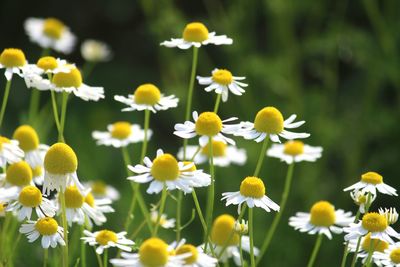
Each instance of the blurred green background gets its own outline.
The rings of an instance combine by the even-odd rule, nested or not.
[[[109,44],[114,52],[113,61],[97,65],[85,83],[105,87],[106,99],[98,102],[85,102],[75,98],[69,103],[65,134],[67,142],[76,150],[79,160],[78,174],[81,180],[102,179],[119,189],[123,197],[114,206],[118,213],[110,215],[106,227],[120,232],[131,196],[120,151],[113,148],[96,146],[90,134],[94,130],[104,130],[107,124],[120,120],[142,123],[144,112],[121,113],[122,104],[113,101],[113,95],[131,93],[140,84],[150,82],[155,84],[166,94],[175,94],[181,99],[179,107],[152,115],[150,126],[154,132],[147,155],[153,158],[158,147],[175,154],[183,141],[172,134],[174,123],[182,123],[192,55],[190,51],[160,47],[159,43],[172,37],[180,37],[184,27],[188,22],[201,21],[212,31],[230,36],[234,41],[233,46],[207,46],[200,49],[198,75],[208,76],[213,68],[228,68],[234,75],[245,76],[249,86],[242,97],[230,95],[228,103],[223,103],[219,110],[222,118],[236,116],[243,120],[253,120],[257,111],[265,106],[276,106],[286,118],[293,113],[307,121],[300,131],[312,133],[305,143],[324,147],[323,157],[316,163],[303,163],[296,165],[292,190],[278,230],[261,266],[305,266],[316,237],[299,233],[287,225],[288,217],[299,211],[308,211],[313,203],[322,199],[330,201],[338,208],[356,211],[351,199],[342,189],[356,182],[362,173],[372,170],[382,174],[386,183],[399,189],[400,111],[400,16],[400,2],[396,0],[283,1],[279,0],[256,1],[242,0],[234,1],[206,0],[200,1],[132,0],[40,1],[0,0],[1,48],[16,47],[24,50],[30,62],[36,62],[42,50],[30,42],[23,29],[23,21],[29,17],[57,17],[68,25],[81,41],[87,38],[99,39]],[[261,145],[236,138],[239,147],[246,147],[249,159],[244,167],[217,168],[217,200],[222,192],[238,190],[242,179],[253,172]],[[14,129],[26,118],[30,96],[21,79],[14,79],[2,135],[10,136]],[[287,166],[276,159],[266,158],[261,174],[267,188],[267,194],[279,203]],[[343,252],[342,236],[335,236],[332,241],[324,241],[315,266],[338,266]],[[39,244],[31,245],[23,237],[16,258],[16,266],[27,266],[26,251],[32,251],[31,266],[42,264]],[[260,246],[274,215],[257,209],[255,213],[256,223],[256,245]],[[209,111],[214,105],[215,94],[207,94],[200,85],[195,85],[194,110]],[[56,131],[51,112],[41,125],[42,141],[51,144],[56,141]],[[182,234],[192,243],[199,244],[202,240],[200,223],[197,218]],[[396,199],[380,195],[372,208],[398,205]],[[216,201],[215,216],[225,212],[235,215],[236,207],[225,208],[222,202]],[[82,67],[83,62],[78,47],[67,59]],[[184,222],[190,218],[192,203],[191,196],[186,196]],[[137,163],[139,155],[140,144],[129,148]],[[173,200],[169,199],[167,214],[174,217],[175,211]],[[173,240],[174,232],[162,230],[162,235],[168,242]],[[159,195],[147,197],[149,203],[158,202]],[[48,101],[50,94],[42,93],[42,105]],[[203,208],[206,189],[199,191]],[[0,88],[5,88],[5,79],[1,75]],[[90,260],[95,260],[93,250],[88,250]],[[141,219],[134,219],[135,226]]]

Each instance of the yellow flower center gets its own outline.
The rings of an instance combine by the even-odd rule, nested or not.
[[[82,77],[80,71],[74,66],[70,65],[67,67],[71,70],[68,72],[59,72],[53,75],[52,82],[53,83],[58,87],[67,87],[65,88],[72,87],[78,88],[81,86],[82,82]]]
[[[151,173],[152,175],[156,180],[166,182],[164,181],[169,181],[177,179],[179,175],[179,168],[178,163],[174,156],[170,154],[163,154],[154,159],[153,164],[151,168]]]
[[[254,128],[259,132],[263,132],[269,134],[278,134],[282,132],[284,128],[283,124],[284,122],[283,116],[279,110],[273,107],[265,107],[257,113],[254,123]]]
[[[7,138],[2,136],[0,136],[0,149],[4,148],[3,147],[3,145],[4,143],[9,144],[10,142],[11,141]]]
[[[47,70],[54,70],[58,65],[56,58],[49,56],[45,56],[47,57],[43,57],[38,60],[36,66],[46,71]]]
[[[373,252],[378,251],[378,252],[382,252],[389,247],[389,244],[383,240],[371,238],[371,233],[368,233],[365,237],[362,244],[362,249],[367,252],[368,252],[372,249]]]
[[[234,230],[235,220],[233,216],[226,214],[224,214],[219,216],[214,220],[213,225],[211,231],[211,239],[213,243],[219,246],[232,245],[237,245],[239,242],[239,236],[235,231],[232,235],[232,233]],[[227,240],[231,237],[229,241]]]
[[[169,254],[168,251],[168,245],[162,240],[158,238],[150,238],[145,241],[142,244],[139,249],[139,257],[141,262],[144,266],[153,267],[164,266],[168,261]]]
[[[92,193],[88,193],[86,196],[84,201],[89,205],[89,206],[94,207],[95,203],[95,201],[94,197]]]
[[[104,246],[108,244],[109,242],[113,242],[116,243],[118,239],[117,235],[115,232],[108,230],[102,230],[98,232],[95,238],[97,243]]]
[[[221,141],[214,141],[213,139],[212,143],[212,147],[213,157],[222,157],[226,155],[226,152],[227,144]],[[210,157],[210,146],[208,142],[207,145],[202,148],[201,152],[202,154],[208,156],[206,157]]]
[[[22,150],[26,152],[34,150],[38,148],[39,144],[39,138],[35,129],[28,125],[22,125],[15,130],[13,135],[13,139],[15,139],[19,142],[19,146]]]
[[[319,201],[313,205],[310,212],[311,214],[311,223],[316,226],[322,226],[327,227],[331,226],[335,223],[336,219],[335,211],[334,206],[330,203],[326,201]]]
[[[38,220],[35,225],[35,229],[42,235],[48,235],[48,236],[56,234],[58,229],[58,224],[56,220],[52,218],[48,217],[43,218],[39,219]]]
[[[197,170],[196,166],[195,165],[194,163],[192,166],[192,167],[184,171],[192,172]],[[184,163],[184,166],[186,166],[193,163],[194,162],[187,161],[182,162]]]
[[[396,248],[398,249],[393,249],[391,253],[390,252],[390,257],[391,261],[397,264],[399,264],[400,262],[400,248]]]
[[[92,193],[98,195],[105,195],[106,193],[106,188],[107,188],[105,183],[99,180],[95,181],[91,184]]]
[[[371,212],[366,214],[365,214],[362,219],[362,227],[370,232],[382,232],[387,228],[388,224],[386,219],[385,216],[375,212]]]
[[[161,97],[161,95],[160,91],[155,85],[151,84],[145,84],[141,85],[135,90],[134,95],[135,102],[138,104],[150,105],[154,105],[158,103]]]
[[[218,134],[222,129],[222,122],[220,118],[216,113],[212,112],[204,112],[199,115],[199,116],[195,124],[195,130],[198,135],[214,136]]]
[[[300,155],[304,153],[304,143],[300,141],[287,141],[283,150],[283,154],[284,153],[287,155],[294,156],[292,157]]]
[[[32,176],[35,177],[41,176],[43,172],[42,167],[40,166],[38,166],[34,168],[31,168],[32,172]]]
[[[121,121],[113,124],[112,127],[111,136],[114,138],[122,140],[128,138],[131,134],[131,125],[129,122]]]
[[[21,187],[28,185],[29,185],[32,179],[32,171],[30,166],[24,161],[20,161],[9,166],[6,171],[6,179],[10,184]]]
[[[68,187],[67,187],[64,193],[65,195],[65,203],[67,208],[73,208],[78,209],[76,208],[81,208],[83,204],[85,201],[85,197],[81,194],[76,186],[70,186]]]
[[[62,35],[65,28],[65,25],[59,20],[55,18],[46,18],[43,25],[43,33],[49,37],[55,39],[60,39],[60,38]]]
[[[228,85],[232,83],[233,77],[231,72],[225,69],[219,69],[212,74],[212,78],[214,82],[224,85]]]
[[[191,253],[191,256],[186,258],[185,259],[185,263],[188,264],[192,264],[196,262],[198,257],[198,252],[195,246],[188,244],[184,244],[176,250],[176,255],[184,254],[187,253]]]
[[[63,174],[74,173],[76,170],[78,165],[78,161],[75,153],[71,147],[66,144],[62,143],[56,143],[50,147],[45,156],[44,162],[44,166],[46,170],[50,173],[57,174]]]
[[[265,194],[265,187],[263,182],[260,178],[256,177],[247,177],[241,182],[240,189],[240,194],[246,197],[257,198],[262,198]]]
[[[24,54],[22,50],[14,48],[7,48],[9,49],[4,49],[0,56],[0,63],[6,67],[8,68],[11,67],[20,67],[25,65],[26,63],[26,59]]]
[[[187,24],[183,32],[183,38],[185,41],[192,42],[202,42],[208,39],[208,36],[209,32],[205,25],[199,22],[195,22]]]
[[[379,174],[375,172],[367,172],[361,176],[361,181],[367,183],[374,184],[376,184],[374,185],[383,183],[383,177]]]
[[[37,207],[41,204],[42,200],[42,195],[40,191],[37,187],[33,186],[25,186],[21,191],[19,195],[19,201],[23,206],[30,207]]]
[[[0,214],[4,212],[5,208],[5,204],[4,203],[0,203]]]

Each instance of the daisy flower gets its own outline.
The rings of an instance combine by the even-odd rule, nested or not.
[[[241,234],[239,235],[247,234],[248,232],[248,222],[243,219],[242,218],[241,222],[237,221],[235,223],[234,229],[236,233]]]
[[[314,162],[322,156],[322,147],[315,147],[307,145],[300,141],[297,140],[293,141],[288,141],[284,144],[273,144],[267,152],[267,156],[278,158],[284,161],[288,164],[295,162],[299,162],[304,161]]]
[[[340,209],[336,210],[332,204],[326,201],[319,201],[314,204],[311,208],[310,213],[301,212],[297,212],[296,215],[289,218],[289,225],[293,227],[301,232],[307,232],[312,235],[317,234],[323,234],[330,239],[332,239],[332,233],[339,234],[343,232],[343,227],[348,225],[354,221],[354,218],[351,214],[351,212],[346,212]]]
[[[213,140],[212,142],[213,162],[215,166],[225,167],[231,164],[242,165],[247,161],[246,149],[240,149],[235,146],[229,145],[222,141]],[[198,154],[198,146],[186,146],[186,152],[187,158],[191,158],[197,153],[194,159],[194,163],[199,164],[208,162],[210,154],[210,147],[209,142],[202,148]],[[182,146],[177,154],[178,158],[182,160],[184,152]]]
[[[92,132],[92,137],[97,141],[96,144],[101,145],[112,146],[117,148],[121,147],[125,147],[132,143],[142,142],[144,139],[144,130],[141,129],[140,125],[135,124],[131,124],[128,122],[123,121],[119,121],[109,125],[108,124],[106,132],[96,131]],[[152,130],[148,130],[147,137],[149,141],[152,134]]]
[[[193,170],[194,164],[186,164],[183,162],[179,162],[170,154],[165,154],[160,148],[157,152],[157,157],[152,161],[147,157],[144,158],[144,165],[139,165],[134,166],[128,165],[128,169],[139,175],[137,175],[128,177],[127,179],[139,183],[146,183],[151,182],[146,192],[150,194],[161,192],[164,186],[166,186],[168,190],[172,190],[176,189],[181,190],[185,193],[191,193],[193,187],[199,187],[209,185],[211,181],[210,175],[202,173],[203,175],[199,176],[197,170]]]
[[[57,243],[65,247],[65,243],[63,238],[64,232],[64,228],[60,227],[55,219],[48,217],[44,217],[46,218],[41,218],[36,221],[27,221],[27,223],[21,225],[19,232],[26,235],[30,244],[36,240],[42,235],[41,243],[42,247],[46,249],[50,247],[55,248],[57,245]]]
[[[194,123],[190,121],[185,121],[183,124],[179,123],[174,126],[174,134],[182,138],[187,139],[192,138],[196,136],[200,136],[199,141],[199,145],[202,147],[206,146],[211,136],[213,140],[231,144],[231,145],[235,145],[234,140],[227,137],[223,134],[233,134],[241,129],[241,124],[224,124],[227,122],[233,121],[238,118],[234,117],[225,120],[221,120],[219,116],[214,112],[204,112],[199,115],[195,110],[192,114],[194,121]]]
[[[380,249],[378,252],[374,253],[374,258],[376,263],[377,262],[384,266],[395,267],[400,267],[400,242],[397,242],[397,243],[389,245],[384,251],[380,251]]]
[[[158,218],[159,214],[156,210],[152,210],[150,214],[151,221],[155,224],[157,224],[159,220],[159,222],[161,227],[165,229],[175,228],[175,219],[167,219],[167,215],[165,214],[161,214],[160,219],[159,216]]]
[[[183,266],[186,257],[190,257],[190,254],[174,255],[171,252],[171,248],[162,240],[158,238],[149,238],[142,243],[139,249],[138,253],[129,253],[123,252],[121,253],[122,259],[111,259],[110,262],[115,266],[128,267],[126,266],[145,267],[153,266],[162,267],[172,267]]]
[[[364,214],[366,212],[366,208],[367,204],[368,196],[369,195],[369,205],[376,199],[376,195],[370,194],[368,192],[358,191],[360,190],[350,191],[350,195],[356,205],[360,207],[359,208],[360,213]]]
[[[120,194],[117,189],[110,185],[104,183],[103,181],[99,180],[93,180],[85,183],[84,186],[91,189],[90,193],[91,192],[95,199],[99,199],[106,198],[110,199],[111,201],[115,201],[119,199],[120,198]]]
[[[357,258],[361,258],[362,259],[362,263],[365,264],[369,254],[369,252],[372,248],[372,258],[375,263],[378,267],[382,265],[379,265],[379,261],[377,258],[378,254],[384,253],[385,250],[389,248],[389,243],[386,242],[378,239],[371,238],[371,234],[369,232],[366,236],[361,239],[360,247],[359,245],[359,250],[357,253]],[[348,246],[348,251],[354,253],[356,252],[358,240],[354,239],[349,241]]]
[[[105,249],[112,247],[116,247],[122,250],[130,252],[132,250],[131,246],[135,244],[134,242],[126,238],[125,235],[128,233],[124,232],[116,233],[110,230],[105,230],[97,231],[93,233],[89,231],[85,230],[83,232],[85,236],[81,238],[84,242],[89,244],[89,245],[94,247],[97,246],[96,251],[97,254],[102,254]]]
[[[16,140],[11,140],[3,136],[0,136],[0,166],[1,168],[5,168],[7,163],[11,164],[19,161],[24,157],[24,153],[22,149],[19,146],[19,142]]]
[[[136,110],[140,111],[145,110],[151,110],[154,114],[158,111],[165,110],[177,107],[179,99],[172,95],[168,96],[164,96],[156,86],[152,84],[149,83],[138,86],[133,95],[129,93],[128,97],[117,95],[113,96],[115,100],[124,104],[128,106],[127,108],[123,108],[122,111],[132,111]]]
[[[27,34],[32,42],[36,43],[43,48],[50,48],[58,52],[65,54],[71,53],[73,49],[76,42],[76,37],[65,24],[61,21],[55,18],[48,18],[44,19],[40,18],[27,18],[24,24],[24,27]]]
[[[87,61],[92,62],[103,62],[108,61],[112,58],[112,53],[110,48],[106,43],[96,40],[88,39],[83,42],[80,48],[81,54],[83,58]]]
[[[0,69],[5,69],[5,74],[4,74],[8,82],[11,80],[14,73],[22,77],[24,67],[27,65],[27,61],[24,54],[22,50],[14,48],[8,48],[3,50],[3,51],[0,55]]]
[[[169,41],[165,41],[160,44],[161,45],[172,48],[173,47],[177,47],[181,49],[187,49],[193,46],[197,48],[201,47],[203,45],[213,44],[216,45],[231,45],[233,42],[231,38],[229,38],[225,35],[218,35],[214,32],[209,32],[205,25],[199,22],[194,22],[187,24],[182,34],[182,38],[173,38]]]
[[[246,79],[242,77],[233,76],[229,70],[223,69],[213,69],[211,77],[204,77],[198,76],[196,77],[200,85],[209,85],[205,89],[206,93],[214,90],[216,94],[221,94],[223,103],[228,100],[228,95],[229,91],[236,95],[241,95],[246,91],[241,87],[246,87],[249,85],[238,81]]]
[[[240,213],[241,205],[245,202],[249,208],[260,207],[269,212],[272,210],[279,212],[280,208],[278,205],[265,195],[266,191],[263,181],[257,177],[246,177],[241,183],[240,187],[240,191],[234,192],[226,192],[222,194],[222,200],[226,200],[226,206],[233,204],[234,205],[238,205],[238,213]]]
[[[271,141],[280,143],[280,137],[291,140],[292,139],[306,138],[311,135],[307,133],[297,133],[291,132],[285,129],[290,129],[297,128],[305,123],[305,121],[294,122],[297,116],[298,115],[293,114],[287,119],[285,121],[280,111],[274,107],[265,107],[258,112],[255,118],[254,123],[250,122],[243,122],[242,125],[243,129],[238,133],[236,135],[242,136],[246,139],[251,139],[260,142],[269,137]]]
[[[362,236],[365,236],[369,233],[371,233],[371,239],[378,239],[389,243],[393,243],[392,236],[400,240],[400,234],[398,233],[389,225],[385,215],[374,212],[370,212],[363,215],[362,219],[357,223],[350,223],[349,227],[345,227],[344,230],[347,234],[345,236],[346,241],[357,239]]]
[[[25,187],[18,193],[10,197],[12,200],[8,203],[6,211],[12,211],[16,214],[19,221],[26,219],[31,220],[32,211],[35,210],[38,218],[50,217],[54,216],[56,212],[56,208],[51,201],[44,197],[42,195],[41,191],[35,186],[30,185]]]
[[[213,267],[217,265],[218,261],[218,260],[206,254],[201,247],[202,246],[196,247],[190,244],[185,244],[186,240],[184,239],[183,239],[179,242],[172,242],[171,246],[176,255],[184,255],[189,254],[190,256],[184,259],[185,263],[181,266],[186,267]]]
[[[372,194],[372,195],[376,195],[376,191],[380,191],[379,192],[384,194],[397,196],[396,189],[388,185],[383,182],[383,177],[379,174],[375,172],[368,172],[361,175],[361,180],[355,184],[344,189],[344,191],[355,190],[360,190],[363,192],[368,192]]]

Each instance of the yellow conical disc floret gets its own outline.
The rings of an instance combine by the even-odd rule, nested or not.
[[[204,112],[199,115],[199,116],[195,124],[195,130],[198,135],[214,136],[218,134],[222,129],[222,122],[219,116],[214,112]]]
[[[116,243],[118,239],[117,235],[115,232],[108,230],[102,230],[98,232],[95,238],[97,243],[104,246],[108,244],[108,242],[112,242]]]
[[[38,220],[35,225],[35,229],[42,235],[53,235],[57,233],[58,228],[58,224],[56,220],[52,218],[48,217],[46,217],[44,218],[38,219]]]
[[[104,182],[100,180],[95,180],[91,185],[92,193],[98,195],[104,195],[106,194],[107,186]]]
[[[46,18],[43,24],[43,33],[49,37],[55,39],[60,39],[60,38],[62,35],[65,28],[65,27],[64,23],[59,20],[55,18]]]
[[[169,254],[168,251],[168,245],[162,240],[158,238],[150,238],[143,242],[139,249],[139,254],[140,262],[145,266],[153,267],[160,266],[164,266],[168,261]]]
[[[67,65],[70,70],[69,72],[59,72],[55,74],[54,75],[52,81],[57,87],[63,88],[63,87],[67,88],[71,87],[78,88],[81,86],[83,80],[80,72],[76,67],[72,65]]]
[[[213,139],[212,144],[212,149],[213,157],[222,157],[226,155],[226,152],[227,144],[221,141],[214,141]],[[202,148],[201,152],[202,154],[207,156],[210,157],[210,146],[208,142],[207,145]]]
[[[193,22],[188,24],[187,24],[183,32],[183,38],[185,41],[192,42],[202,42],[208,39],[208,36],[209,32],[205,25],[203,23],[197,22]]]
[[[128,138],[131,134],[131,124],[128,122],[122,121],[121,121],[114,123],[112,126],[111,136],[114,138],[122,140]]]
[[[5,204],[0,202],[0,214],[4,212],[6,206],[5,205]]]
[[[45,56],[47,57],[43,57],[38,60],[36,65],[40,68],[46,71],[49,70],[54,70],[58,65],[56,58],[49,56]]]
[[[60,175],[64,174],[73,173],[77,170],[78,162],[76,155],[72,148],[66,144],[62,143],[56,143],[50,147],[45,156],[44,162],[44,166],[47,172],[54,174],[60,174]]]
[[[191,253],[191,256],[186,258],[185,259],[185,263],[189,265],[195,263],[197,260],[198,256],[198,252],[195,246],[188,244],[184,244],[176,250],[176,255],[184,254],[187,253]]]
[[[37,187],[33,186],[25,186],[21,191],[19,195],[19,201],[23,206],[30,207],[37,207],[41,204],[42,200],[42,196],[41,192]]]
[[[159,181],[163,181],[174,180],[178,178],[179,174],[179,168],[178,163],[174,156],[170,154],[164,154],[159,156],[154,159],[153,164],[151,168],[151,173],[154,178]]]
[[[383,177],[379,174],[375,172],[367,172],[361,176],[361,181],[367,183],[374,184],[376,184],[374,185],[383,183]]]
[[[334,225],[336,218],[335,210],[334,206],[330,203],[326,201],[319,201],[313,205],[310,211],[311,217],[310,221],[313,225],[318,226],[328,227]]]
[[[6,171],[6,179],[10,184],[21,187],[25,186],[30,184],[32,179],[32,172],[31,168],[28,164],[28,163],[24,161],[20,161],[9,166]]]
[[[278,134],[282,132],[284,128],[283,124],[284,120],[282,115],[280,111],[274,107],[265,107],[257,113],[254,123],[254,128],[259,132],[263,132],[269,134]]]
[[[7,48],[9,49],[4,49],[0,56],[0,64],[1,64],[7,68],[18,67],[24,66],[26,63],[26,59],[24,54],[22,50],[14,48]]]
[[[369,252],[372,247],[372,249],[373,252],[377,251],[383,253],[385,249],[389,248],[389,244],[383,240],[371,238],[371,233],[368,233],[365,237],[362,244],[362,249],[367,252]],[[372,245],[371,243],[372,241]]]
[[[95,205],[95,201],[94,197],[92,193],[88,193],[85,198],[84,200],[86,204],[87,203],[89,206],[94,207]]]
[[[20,142],[19,143],[20,148],[25,152],[36,150],[39,146],[39,138],[35,129],[28,125],[22,125],[15,130],[13,135],[13,139],[15,139]]]
[[[5,143],[7,144],[11,143],[10,139],[6,138],[7,137],[0,136],[0,149],[4,148],[3,147],[4,142]]]
[[[284,145],[284,153],[291,156],[296,156],[300,155],[304,153],[304,143],[300,141],[287,141]]]
[[[141,85],[135,90],[134,94],[134,98],[136,103],[139,104],[148,105],[152,105],[150,106],[157,104],[161,98],[161,94],[159,89],[153,84],[148,83],[146,84]]]
[[[365,214],[362,219],[362,227],[370,232],[384,232],[388,225],[388,223],[386,219],[385,216],[375,212],[371,212]]]
[[[391,261],[397,264],[399,264],[400,262],[400,248],[396,248],[395,250],[394,248],[390,254],[390,257]]]
[[[81,194],[76,186],[68,186],[65,191],[64,193],[65,195],[65,204],[67,208],[75,208],[73,209],[81,208],[83,204],[85,201],[85,197]]]
[[[196,165],[192,162],[188,161],[184,161],[183,163],[185,167],[186,166],[190,164],[193,164],[190,168],[185,170],[185,171],[192,172],[197,170]]]
[[[212,74],[212,78],[214,82],[224,85],[228,85],[232,83],[233,79],[232,73],[229,71],[225,69],[218,69]]]
[[[213,225],[211,231],[211,239],[213,243],[219,246],[232,245],[237,245],[239,242],[239,236],[235,231],[234,233],[235,220],[233,216],[226,214],[224,214],[219,216],[214,220]],[[231,236],[231,238],[228,242],[228,240]],[[234,232],[233,234],[231,233]]]
[[[262,198],[265,194],[265,187],[263,182],[260,178],[256,177],[247,177],[241,182],[240,189],[240,193],[242,196],[254,198]]]
[[[33,168],[31,168],[33,177],[37,177],[42,175],[43,173],[43,171],[42,166],[38,165],[40,166],[37,166]]]

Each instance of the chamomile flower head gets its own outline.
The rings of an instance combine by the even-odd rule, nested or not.
[[[183,191],[184,193],[188,193],[192,192],[193,187],[200,187],[209,185],[211,181],[210,176],[205,174],[200,176],[198,170],[193,169],[194,163],[186,164],[183,162],[178,162],[175,157],[170,154],[165,154],[160,148],[157,152],[157,157],[152,161],[147,157],[144,158],[144,165],[139,165],[134,166],[128,165],[128,169],[137,174],[126,179],[139,183],[146,183],[151,182],[146,192],[150,194],[161,192],[164,186],[166,186],[168,190],[172,190],[177,189]]]
[[[242,165],[246,162],[247,158],[246,149],[240,149],[233,145],[229,145],[222,141],[212,140],[212,148],[213,162],[215,166],[225,167],[233,164],[238,165]],[[198,152],[198,146],[186,146],[186,152],[187,158],[192,158],[197,152],[197,154],[194,158],[194,163],[199,164],[208,162],[210,155],[210,141],[205,146],[200,148],[200,152]],[[182,160],[184,154],[183,147],[181,147],[178,153],[178,158]]]
[[[385,215],[375,212],[369,212],[364,214],[362,218],[359,222],[355,223],[351,223],[349,226],[344,228],[344,232],[346,232],[345,239],[347,241],[354,239],[358,239],[361,236],[365,236],[369,233],[371,233],[371,238],[381,240],[390,243],[394,243],[391,237],[400,238],[400,234],[395,231],[389,224],[387,220]]]
[[[229,38],[225,35],[218,35],[214,32],[210,32],[204,24],[199,22],[193,22],[186,25],[184,29],[182,34],[182,38],[173,38],[169,41],[165,41],[160,44],[161,45],[172,48],[173,47],[177,47],[181,49],[187,49],[193,46],[198,48],[204,45],[212,44],[217,45],[231,45],[233,42],[231,38]]]
[[[375,263],[379,263],[383,266],[396,267],[400,267],[400,242],[398,242],[394,244],[390,244],[384,251],[380,251],[380,250],[374,253],[374,257]]]
[[[222,194],[222,200],[226,200],[226,206],[233,204],[234,205],[238,205],[238,214],[240,211],[241,205],[245,202],[249,208],[258,207],[263,209],[268,212],[272,211],[279,211],[280,207],[268,197],[266,195],[266,189],[263,182],[260,178],[251,176],[245,178],[241,183],[240,187],[240,191],[234,192],[226,192]]]
[[[248,232],[248,222],[243,219],[242,218],[241,222],[237,221],[235,223],[235,228],[234,228],[236,233],[238,233],[240,235],[247,234]]]
[[[225,124],[228,122],[236,120],[238,118],[234,117],[225,120],[221,120],[219,116],[214,112],[204,112],[199,115],[195,110],[192,114],[194,122],[189,121],[185,121],[183,124],[179,123],[174,126],[174,134],[182,138],[187,139],[199,136],[199,145],[202,147],[206,146],[211,136],[213,140],[231,144],[231,145],[235,145],[235,141],[225,136],[224,134],[233,134],[241,129],[241,124]]]
[[[27,162],[23,161],[19,161],[8,166],[5,177],[6,185],[11,186],[15,186],[21,188],[32,184],[32,172],[31,168]]]
[[[369,202],[368,206],[369,205],[376,199],[376,195],[370,194],[368,193],[370,192],[364,192],[359,190],[355,190],[350,192],[350,195],[356,205],[360,207],[359,208],[360,213],[364,214],[366,211],[367,201]]]
[[[389,225],[395,224],[398,220],[399,215],[396,210],[396,209],[392,207],[388,209],[388,208],[383,209],[381,208],[378,209],[379,213],[379,214],[384,215]]]
[[[120,194],[117,189],[112,186],[105,183],[101,180],[93,180],[85,183],[84,186],[91,189],[91,191],[90,191],[95,199],[102,199],[107,198],[111,200],[111,201],[115,201],[119,199],[120,198]]]
[[[25,30],[31,41],[38,44],[41,48],[49,48],[61,53],[66,54],[71,53],[75,45],[76,41],[76,37],[64,23],[58,19],[54,18],[29,18],[25,21],[24,26]]]
[[[181,255],[190,255],[184,259],[183,267],[212,267],[216,266],[218,261],[217,259],[210,256],[205,253],[201,246],[197,247],[191,244],[186,243],[186,239],[183,239],[178,242],[174,242],[169,246],[173,248],[173,250],[174,254],[178,256]]]
[[[294,122],[297,116],[296,114],[291,115],[288,119],[284,120],[282,113],[278,109],[274,107],[265,107],[258,112],[253,123],[251,122],[243,122],[242,125],[243,129],[238,133],[236,135],[242,136],[246,139],[251,139],[260,142],[269,137],[271,141],[280,143],[280,137],[290,140],[295,139],[299,139],[306,138],[311,135],[307,133],[294,133],[285,129],[292,129],[297,128],[305,123],[305,121]]]
[[[109,61],[110,60],[112,56],[112,52],[110,48],[106,43],[96,40],[91,39],[87,39],[82,43],[80,48],[81,54],[84,59],[89,62],[95,62],[93,63]]]
[[[396,189],[384,183],[382,175],[379,174],[375,172],[368,172],[361,175],[361,180],[358,182],[344,189],[344,191],[355,190],[359,190],[363,192],[368,192],[374,195],[376,195],[377,191],[384,194],[397,196],[397,194]]]
[[[144,139],[144,130],[141,129],[140,125],[134,124],[124,121],[119,121],[114,123],[107,126],[107,132],[95,131],[92,133],[92,137],[96,140],[96,144],[99,145],[113,146],[117,148],[127,146],[132,143],[142,142]],[[147,135],[148,141],[152,134],[152,131],[148,130]]]
[[[340,209],[336,210],[334,206],[327,201],[317,201],[311,208],[310,213],[301,212],[297,212],[296,215],[289,218],[289,225],[293,227],[301,232],[306,232],[312,235],[317,234],[323,234],[330,239],[332,239],[332,233],[339,234],[343,232],[343,227],[348,225],[353,222],[354,218],[351,214],[351,212],[346,212]]]
[[[19,147],[19,142],[16,140],[11,140],[3,136],[0,136],[0,167],[5,168],[7,163],[12,164],[17,162],[21,160],[24,156],[24,154],[23,150]]]
[[[173,219],[167,219],[167,215],[162,213],[159,219],[159,215],[158,211],[154,210],[152,210],[150,214],[151,221],[155,224],[159,223],[162,228],[167,229],[174,228],[175,226],[175,222],[176,220],[172,218]]]
[[[362,259],[362,263],[365,264],[369,254],[370,250],[372,250],[372,259],[374,263],[378,265],[376,266],[381,266],[379,263],[378,259],[376,257],[388,249],[390,245],[386,242],[379,239],[371,238],[371,234],[369,232],[367,235],[361,238],[361,243],[360,241],[359,249],[356,257]],[[356,252],[358,240],[354,239],[349,241],[348,246],[348,251],[354,253]]]
[[[111,259],[110,262],[115,266],[119,266],[124,267],[128,266],[143,267],[174,267],[183,266],[185,257],[186,258],[191,256],[188,254],[178,255],[174,255],[171,252],[171,247],[161,239],[153,237],[146,240],[142,243],[139,249],[138,253],[127,253],[123,252],[121,253],[122,259]]]
[[[83,232],[85,236],[81,238],[84,242],[89,244],[89,245],[94,247],[97,246],[96,251],[97,254],[102,254],[105,249],[112,247],[116,247],[124,251],[130,252],[132,250],[131,246],[135,243],[125,237],[127,233],[125,232],[116,233],[116,232],[109,230],[105,229],[98,231],[92,233],[92,232],[85,230]]]
[[[245,77],[241,77],[233,76],[229,70],[223,69],[213,69],[211,77],[205,77],[197,76],[197,79],[200,85],[208,85],[205,89],[206,93],[214,90],[216,94],[221,94],[223,103],[228,100],[229,90],[233,94],[238,95],[238,96],[242,95],[245,91],[242,87],[246,87],[249,85],[240,81],[245,79]]]
[[[133,111],[137,110],[140,111],[145,110],[149,110],[155,113],[159,111],[177,107],[179,99],[172,95],[168,96],[164,96],[154,84],[148,83],[147,84],[143,84],[137,87],[133,95],[129,93],[128,97],[117,95],[113,96],[115,100],[124,104],[128,106],[127,108],[123,108],[122,111]]]
[[[267,152],[267,156],[278,158],[287,163],[290,164],[294,162],[298,162],[305,161],[314,162],[322,156],[322,147],[315,147],[305,144],[301,141],[297,140],[291,140],[283,144],[274,144],[269,148]]]
[[[22,77],[23,75],[23,70],[27,63],[24,52],[22,50],[15,48],[5,48],[0,55],[0,69],[4,68],[5,70],[5,74],[4,74],[7,80],[9,81],[11,80],[14,73]]]
[[[32,211],[34,210],[36,213],[38,218],[50,217],[54,216],[56,212],[56,208],[51,201],[44,197],[41,192],[37,187],[32,185],[29,185],[22,188],[21,192],[14,192],[16,193],[9,197],[12,199],[8,204],[6,210],[14,212],[17,216],[17,220],[21,221],[25,219],[31,220]]]
[[[30,244],[36,240],[41,236],[42,236],[41,242],[41,246],[45,249],[50,247],[55,248],[59,244],[64,247],[65,243],[63,237],[64,233],[64,229],[58,225],[57,221],[50,217],[43,217],[45,218],[40,218],[36,221],[27,221],[27,223],[21,225],[19,232],[26,235]]]

